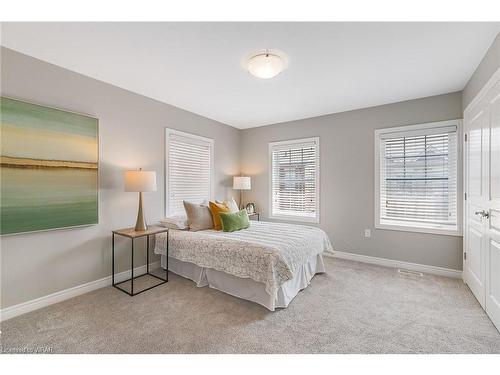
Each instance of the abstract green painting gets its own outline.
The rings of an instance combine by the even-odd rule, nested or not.
[[[91,117],[2,97],[0,101],[1,162],[0,167],[0,235],[11,234],[93,224],[98,223],[98,120]]]

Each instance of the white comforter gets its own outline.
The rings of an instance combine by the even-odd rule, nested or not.
[[[169,256],[179,260],[193,263],[201,267],[211,268],[242,278],[248,278],[266,284],[266,292],[273,296],[283,283],[293,278],[295,271],[305,264],[312,256],[333,250],[329,239],[325,232],[319,228],[299,225],[252,221],[251,226],[247,229],[229,233],[220,231],[210,230],[194,232],[174,230],[169,230]],[[155,253],[166,255],[166,233],[156,235]]]

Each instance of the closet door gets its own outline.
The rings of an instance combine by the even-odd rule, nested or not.
[[[486,254],[485,256],[486,238],[487,189],[488,183],[487,178],[488,172],[487,163],[488,157],[486,137],[487,125],[487,117],[485,101],[480,101],[477,105],[469,109],[465,115],[465,129],[466,133],[465,154],[465,191],[467,195],[464,207],[465,226],[464,231],[464,280],[483,308],[485,307]]]
[[[466,198],[464,206],[465,211],[464,246],[464,280],[500,332],[500,70],[487,85],[488,89],[477,102],[464,113],[466,138],[465,157],[465,184]]]
[[[500,81],[499,79],[486,96],[486,111],[488,115],[488,123],[487,134],[484,136],[488,139],[489,157],[489,179],[487,208],[489,215],[486,236],[487,240],[486,249],[486,286],[485,295],[486,311],[495,325],[500,331]]]

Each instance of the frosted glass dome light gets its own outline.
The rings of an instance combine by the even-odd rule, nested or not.
[[[286,59],[282,56],[280,54],[269,51],[265,52],[251,55],[248,59],[246,65],[247,70],[254,76],[258,78],[265,79],[273,78],[283,71],[286,67]]]

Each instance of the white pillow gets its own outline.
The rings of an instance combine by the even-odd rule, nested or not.
[[[184,231],[190,229],[188,228],[179,228],[177,225],[169,223],[163,223],[161,221],[159,225],[162,227],[175,230],[179,230]]]
[[[183,202],[187,217],[190,231],[197,231],[209,229],[214,229],[214,224],[211,212],[208,206],[201,204],[194,203],[183,201]]]
[[[174,229],[185,230],[189,229],[187,218],[188,217],[184,214],[185,215],[180,214],[168,216],[164,219],[160,220],[160,225],[167,228]]]
[[[216,200],[216,203],[222,204],[222,203],[226,205],[229,209],[229,212],[232,213],[238,212],[239,210],[238,204],[236,202],[232,196],[231,198],[223,201]]]
[[[229,200],[224,201],[224,202],[229,209],[230,213],[234,213],[239,211],[239,208],[237,203],[236,202],[232,196]]]

